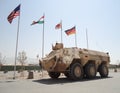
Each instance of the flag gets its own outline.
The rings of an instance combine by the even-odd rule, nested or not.
[[[44,16],[43,16],[37,21],[33,21],[31,25],[39,24],[43,24],[44,22]]]
[[[37,24],[39,22],[33,21],[31,25]]]
[[[39,24],[43,24],[45,22],[43,21],[33,21],[31,25]]]
[[[8,22],[11,24],[13,19],[17,17],[18,16],[20,16],[20,5],[21,7],[20,3],[9,15],[7,18]]]
[[[45,15],[44,17],[44,15],[38,20],[38,24],[43,24],[44,22]]]
[[[44,15],[39,19],[40,20],[44,19]]]
[[[55,29],[59,29],[62,28],[62,23],[61,22],[59,23],[55,26]]]
[[[75,25],[74,27],[65,31],[66,34],[69,35],[77,33],[76,32]]]

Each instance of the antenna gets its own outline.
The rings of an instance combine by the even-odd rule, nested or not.
[[[87,28],[86,29],[86,37],[87,49],[89,49],[88,39],[88,35]]]

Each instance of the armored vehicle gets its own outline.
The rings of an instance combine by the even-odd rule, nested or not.
[[[59,77],[61,73],[65,73],[63,74],[68,78],[72,79],[73,80],[79,80],[83,78],[83,77],[87,77],[87,78],[91,79],[96,77],[97,72],[99,72],[101,77],[107,77],[109,73],[108,67],[110,62],[110,58],[108,53],[101,52],[92,50],[78,48],[76,47],[68,48],[64,48],[63,44],[61,43],[56,43],[56,45],[54,46],[52,46],[52,50],[46,57],[42,58],[39,62],[43,69],[47,71],[50,77],[54,79]]]

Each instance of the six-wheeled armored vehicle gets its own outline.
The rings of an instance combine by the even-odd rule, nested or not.
[[[54,46],[52,46],[52,51],[45,57],[40,60],[40,63],[43,69],[47,71],[50,77],[54,79],[59,77],[61,73],[65,73],[63,74],[68,78],[72,79],[73,80],[79,80],[83,78],[84,77],[86,77],[90,79],[94,78],[96,76],[97,72],[99,72],[101,77],[107,77],[109,72],[108,68],[110,60],[109,54],[107,53],[92,50],[77,48],[78,47],[64,48],[64,47],[62,43],[56,43],[56,45]]]

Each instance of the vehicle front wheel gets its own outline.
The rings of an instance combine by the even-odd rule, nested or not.
[[[74,80],[79,80],[83,78],[83,70],[82,66],[78,63],[75,63],[71,65],[70,70],[70,78]]]

